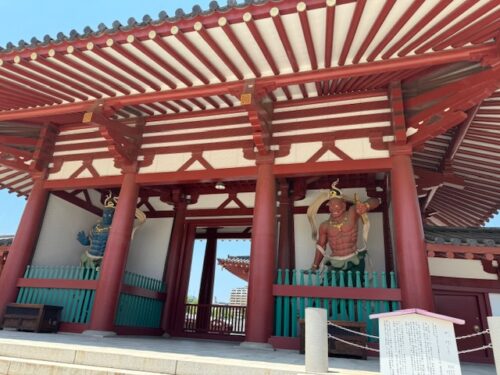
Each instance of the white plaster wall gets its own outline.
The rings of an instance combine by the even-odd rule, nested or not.
[[[217,169],[222,168],[230,168],[255,166],[255,161],[246,159],[244,158],[242,149],[227,149],[225,150],[215,150],[203,152],[203,157],[212,167]],[[192,158],[192,153],[178,153],[176,154],[159,154],[155,155],[153,162],[150,166],[144,167],[140,169],[140,173],[175,172],[188,161]],[[203,170],[207,169],[197,161],[195,161],[186,170],[188,171]],[[145,146],[145,149],[158,146],[166,146],[162,144],[153,144]]]
[[[157,219],[147,219],[145,223],[136,231],[130,247],[127,261],[126,270],[132,272],[151,277],[161,279],[163,275],[163,271],[167,253],[173,222],[173,218],[159,218]]]
[[[489,296],[490,304],[492,312],[492,316],[500,316],[500,294],[496,293],[489,293]]]
[[[295,257],[297,269],[309,269],[314,259],[316,241],[312,239],[310,226],[306,214],[296,214],[294,217],[295,243]],[[366,271],[375,271],[380,272],[385,271],[385,261],[384,250],[382,213],[369,213],[369,217],[371,226],[368,239],[368,245],[369,257],[371,264],[371,268],[367,265]],[[358,247],[362,247],[362,222],[359,223]],[[320,214],[318,217],[318,225],[323,221],[328,219],[328,214]]]
[[[84,248],[76,239],[77,233],[81,230],[88,231],[96,222],[100,217],[63,200],[51,194],[49,200],[39,238],[32,261],[32,265],[50,265],[54,266],[67,265],[78,265]]]
[[[496,275],[484,272],[480,261],[478,260],[455,259],[441,258],[428,258],[429,269],[431,276],[438,276],[458,278],[493,280],[497,280],[498,279]]]

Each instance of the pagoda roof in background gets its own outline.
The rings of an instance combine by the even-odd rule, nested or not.
[[[250,256],[233,256],[229,255],[226,259],[217,259],[219,265],[230,272],[234,275],[243,280],[248,282],[250,260]]]
[[[478,227],[497,213],[500,206],[500,97],[498,1],[451,1],[431,2],[404,0],[370,1],[361,0],[253,1],[238,2],[231,0],[225,6],[212,1],[206,11],[196,5],[190,14],[178,9],[171,17],[162,11],[156,20],[146,15],[141,22],[130,18],[125,26],[116,21],[110,26],[86,27],[82,34],[76,31],[7,45],[0,53],[0,187],[22,196],[28,196],[32,186],[32,159],[37,152],[38,138],[48,122],[59,130],[77,129],[81,126],[83,114],[100,102],[107,117],[126,126],[141,118],[145,119],[147,133],[150,123],[168,125],[170,120],[189,122],[203,117],[215,122],[245,115],[238,95],[249,82],[261,89],[266,99],[284,116],[290,108],[323,104],[330,100],[353,99],[372,107],[366,123],[374,128],[384,114],[376,100],[369,99],[388,93],[390,82],[401,81],[409,139],[414,141],[414,165],[426,223],[439,226]],[[242,145],[253,146],[249,121],[238,123]],[[342,117],[348,122],[359,117],[359,109],[344,109]],[[304,112],[296,110],[296,123],[312,124]],[[70,151],[56,144],[56,156],[68,156]],[[273,142],[284,142],[286,137],[276,133]]]
[[[448,244],[470,246],[485,246],[492,247],[490,246],[500,247],[500,228],[458,228],[448,227],[424,226],[425,239],[427,243]]]
[[[9,246],[11,245],[14,238],[14,235],[0,235],[0,246]]]

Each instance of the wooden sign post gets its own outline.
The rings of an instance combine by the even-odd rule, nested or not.
[[[380,361],[380,370],[382,375],[461,375],[461,372],[456,341],[453,324],[465,324],[463,320],[453,318],[429,312],[419,309],[409,309],[386,313],[369,315],[371,319],[379,319]]]

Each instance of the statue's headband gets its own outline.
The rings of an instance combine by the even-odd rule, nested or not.
[[[117,198],[112,196],[112,194],[110,191],[106,198],[104,202],[104,207],[107,208],[115,208],[116,204],[116,202]]]
[[[338,188],[336,186],[339,181],[339,179],[336,180],[336,181],[332,183],[331,188],[328,195],[328,199],[336,198],[341,199],[345,198],[344,197],[342,191]]]

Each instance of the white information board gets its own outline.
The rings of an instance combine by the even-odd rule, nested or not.
[[[453,324],[452,322],[416,314],[402,315],[379,318],[380,356],[381,375],[461,375],[458,353]]]

